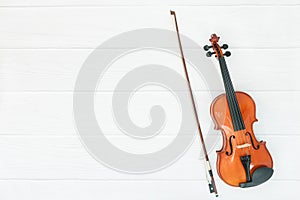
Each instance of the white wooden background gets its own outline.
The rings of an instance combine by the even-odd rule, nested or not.
[[[300,63],[298,58],[300,51],[300,0],[268,0],[207,0],[129,1],[113,0],[107,1],[85,0],[0,0],[0,199],[37,199],[105,199],[109,200],[126,199],[204,199],[213,198],[208,192],[202,162],[199,158],[200,145],[198,139],[183,157],[170,167],[155,173],[142,175],[124,174],[108,169],[92,158],[82,145],[75,130],[72,106],[72,92],[78,71],[84,61],[94,48],[113,36],[123,32],[141,28],[160,28],[173,30],[173,22],[169,14],[170,9],[176,10],[181,32],[202,45],[206,44],[211,33],[216,32],[222,36],[222,41],[229,43],[232,55],[227,62],[237,90],[247,91],[256,101],[258,122],[255,126],[255,134],[266,141],[274,160],[275,173],[271,180],[260,186],[248,189],[231,188],[220,181],[215,172],[221,199],[250,199],[264,197],[270,199],[295,199],[300,182],[299,163],[298,159],[300,138],[299,112],[300,88]],[[210,122],[209,111],[210,99],[203,101],[200,91],[196,93],[202,114],[201,119],[206,133]],[[107,131],[121,147],[126,136],[114,133],[113,129]],[[144,92],[154,96],[159,91],[152,90]],[[216,158],[213,150],[210,154],[213,165]],[[97,95],[111,95],[112,91],[106,91]],[[111,73],[107,78],[113,79],[118,75]],[[177,58],[179,69],[181,64]],[[220,142],[215,150],[221,146]]]

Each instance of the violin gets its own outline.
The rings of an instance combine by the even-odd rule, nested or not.
[[[225,93],[216,97],[211,104],[210,113],[215,125],[215,129],[222,131],[223,144],[221,149],[217,151],[217,171],[220,178],[227,184],[232,186],[244,188],[256,186],[265,182],[270,179],[273,173],[273,160],[266,146],[266,142],[257,140],[253,132],[253,123],[257,121],[256,116],[256,108],[254,100],[249,95],[244,92],[234,90],[233,86],[225,60],[225,56],[229,56],[232,54],[227,50],[224,54],[221,49],[227,49],[228,45],[224,44],[220,47],[218,43],[219,38],[216,34],[212,34],[210,39],[211,45],[205,45],[204,48],[208,57],[215,56],[219,62],[220,67],[225,90]],[[210,48],[213,52],[208,51]]]

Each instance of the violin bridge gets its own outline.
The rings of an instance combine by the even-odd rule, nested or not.
[[[249,147],[252,145],[248,143],[245,143],[241,145],[237,145],[238,150],[239,149]]]

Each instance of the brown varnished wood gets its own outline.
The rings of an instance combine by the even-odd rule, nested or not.
[[[256,108],[255,103],[249,95],[243,92],[235,92],[239,105],[245,126],[245,130],[235,131],[234,130],[229,108],[225,94],[222,94],[215,98],[211,105],[210,113],[215,124],[215,129],[221,130],[223,138],[223,146],[217,153],[217,171],[220,178],[226,183],[232,186],[239,186],[240,183],[246,182],[246,177],[245,170],[239,157],[247,155],[251,155],[251,161],[250,170],[251,176],[255,169],[262,167],[266,167],[273,168],[273,162],[270,154],[266,146],[266,142],[257,140],[253,132],[253,124],[256,120]],[[246,134],[247,132],[251,134],[253,141],[255,147],[251,146],[243,148],[238,148],[239,145],[248,144],[252,144],[251,141],[250,136]],[[230,136],[234,135],[236,139],[232,139],[232,155],[227,155],[226,152],[230,152]],[[253,148],[259,146],[258,149]]]
[[[224,56],[222,51],[219,45],[217,44],[219,40],[219,38],[216,34],[212,34],[210,40],[208,40],[212,43],[212,47],[214,51],[215,53],[216,51],[215,57],[216,55],[216,58],[222,57]]]

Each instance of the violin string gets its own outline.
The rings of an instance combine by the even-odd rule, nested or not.
[[[230,79],[229,75],[226,71],[226,69],[223,61],[222,65],[223,63],[224,67],[224,70],[223,68],[221,69],[223,74],[224,74],[224,81],[226,93],[227,98],[229,106],[231,108],[232,120],[234,125],[237,129],[241,128],[238,126],[240,126],[238,121],[236,121],[237,116],[237,112],[234,106],[233,100],[232,97],[232,85],[230,85]],[[222,59],[224,58],[219,58]]]
[[[233,126],[235,126],[234,115],[236,114],[231,110],[232,104],[232,100],[231,100],[229,92],[230,92],[228,86],[228,78],[226,72],[225,74],[225,69],[224,69],[225,67],[222,61],[223,58],[221,57],[219,57],[220,67],[221,65],[221,71],[223,76],[223,80],[226,94],[226,97],[229,109],[230,109],[230,113],[232,120]],[[235,142],[239,143],[238,138],[237,136]]]
[[[242,137],[240,138],[244,141],[241,143],[245,144],[245,143],[249,144],[249,137],[246,136],[246,127],[245,127],[241,112],[237,98],[237,97],[234,91],[233,92],[234,98],[233,98],[236,109],[237,107],[238,115],[238,119],[240,123],[241,126],[239,130],[242,130],[239,135]],[[250,153],[250,147],[248,146],[247,148],[243,148],[243,153],[247,152],[246,153],[246,155],[249,155]],[[230,78],[229,80],[231,81]]]
[[[250,148],[252,144],[252,142],[248,140],[250,140],[250,134],[249,136],[250,132],[247,136],[246,133],[247,135],[247,129],[246,129],[244,121],[242,115],[238,102],[237,97],[236,100],[237,102],[236,103],[239,108],[240,118],[241,121],[243,125],[243,131],[241,132],[244,143],[248,145],[250,145],[245,148],[242,149],[245,149],[244,153],[246,150],[246,155],[250,155],[251,153],[250,154],[251,150]]]
[[[227,68],[228,78],[227,76],[230,85],[231,84],[230,90],[232,97],[231,97],[234,102],[233,105],[234,108],[237,113],[237,114],[234,116],[238,118],[237,119],[239,124],[239,130],[245,130],[246,127],[245,127],[244,123],[240,109],[237,99],[237,97],[233,88],[233,86],[232,82],[230,78],[228,69]],[[242,131],[239,135],[242,140],[243,141],[242,144],[247,143],[249,143],[249,137],[246,137],[246,132],[244,131]],[[248,156],[250,153],[250,148],[249,146],[245,149],[244,147],[243,149],[243,153],[247,152],[246,153]]]
[[[226,93],[226,97],[228,105],[230,110],[230,114],[232,119],[232,122],[234,127],[238,126],[237,128],[239,129],[239,125],[236,120],[236,114],[237,114],[235,109],[233,105],[233,101],[231,97],[232,97],[232,92],[231,88],[234,88],[229,86],[230,82],[229,81],[230,79],[228,69],[226,74],[226,69],[227,67],[224,61],[222,60],[225,58],[221,57],[219,59],[221,67],[221,72],[222,72],[225,89]],[[240,144],[239,138],[240,137],[236,137],[236,143]]]
[[[245,144],[247,140],[246,139],[245,134],[244,136],[244,131],[241,131],[245,129],[242,119],[240,108],[237,99],[237,97],[233,88],[231,79],[230,78],[228,79],[232,87],[230,88],[231,90],[231,97],[233,101],[233,106],[236,113],[236,117],[238,117],[234,120],[237,120],[239,125],[238,129],[240,132],[238,134],[239,141],[243,141],[239,144]],[[248,156],[249,152],[248,149],[242,148],[242,153],[245,154],[245,152]],[[228,71],[228,75],[229,77],[229,73]]]
[[[231,102],[229,102],[232,114],[233,115],[232,118],[233,123],[236,129],[240,129],[241,127],[240,121],[238,119],[238,112],[234,103],[234,98],[233,98],[234,93],[232,84],[230,80],[229,71],[228,73],[227,67],[224,61],[224,59],[222,56],[222,61],[221,61],[224,67],[224,69],[223,70],[226,81],[226,85],[227,84],[225,88],[227,89],[227,96],[230,101]]]
[[[230,78],[229,72],[226,65],[225,60],[224,61],[224,65],[223,65],[225,69],[220,69],[225,71],[221,72],[224,74],[224,78],[227,85],[227,86],[224,87],[227,88],[228,95],[226,95],[228,100],[228,104],[231,104],[232,114],[232,120],[234,124],[234,126],[237,126],[237,129],[240,130],[245,130],[245,127],[243,119],[241,113],[239,105],[237,99],[237,97],[233,88],[233,86],[232,82]],[[247,142],[248,144],[249,137],[246,137],[245,132],[246,131],[242,131],[238,136],[240,136],[236,138],[236,140],[239,144],[240,143],[240,139],[238,138],[241,138],[243,142],[241,143],[243,144]],[[249,155],[250,151],[250,147],[248,146],[246,149],[246,154]],[[243,153],[245,153],[245,148],[242,149]],[[220,59],[224,59],[223,57]]]
[[[241,129],[241,125],[238,119],[238,112],[236,106],[234,104],[234,91],[232,87],[230,87],[229,89],[229,93],[228,97],[229,95],[231,101],[230,103],[231,105],[231,109],[233,109],[234,114],[233,119],[235,122],[235,123],[237,130],[240,130]],[[237,140],[238,145],[244,142],[242,141],[241,140],[240,136],[237,132],[236,138],[236,142]],[[229,75],[227,75],[227,79],[230,85],[230,80]]]

